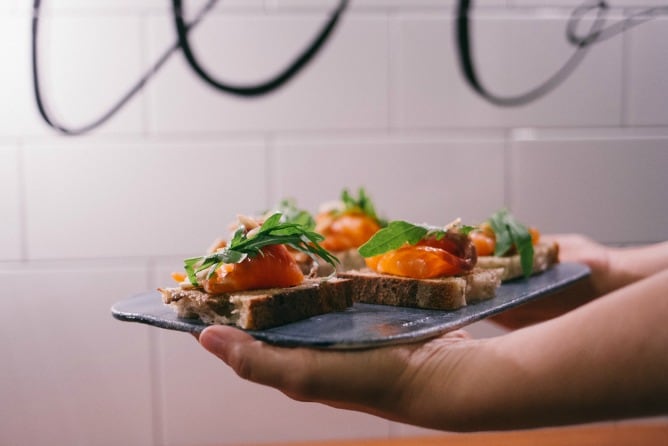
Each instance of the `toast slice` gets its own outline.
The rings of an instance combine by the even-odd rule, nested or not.
[[[417,279],[381,274],[368,270],[341,272],[338,277],[352,279],[352,288],[355,301],[364,303],[446,310],[455,310],[471,303],[494,297],[496,288],[501,284],[501,269],[490,269],[486,270],[476,269],[466,275],[433,279]]]
[[[334,278],[328,280],[308,279],[299,285],[287,288],[277,288],[227,293],[218,295],[211,295],[199,289],[165,288],[157,289],[162,293],[163,302],[176,310],[178,316],[184,318],[198,318],[206,324],[218,324],[235,325],[243,329],[258,330],[285,324],[328,312],[341,311],[352,305],[353,288],[350,280]]]
[[[503,271],[501,278],[502,281],[512,280],[523,276],[519,253],[514,255],[501,257],[493,256],[479,256],[477,260],[477,267],[488,269],[492,268],[494,269],[501,268]],[[541,273],[551,266],[559,262],[559,248],[557,243],[539,243],[534,246],[533,274]]]

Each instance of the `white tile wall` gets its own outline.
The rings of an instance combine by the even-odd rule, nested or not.
[[[47,107],[64,126],[77,129],[97,119],[131,88],[144,69],[142,62],[143,48],[138,44],[142,39],[141,18],[133,15],[114,16],[68,15],[63,14],[44,17],[39,36],[41,78]],[[132,100],[104,126],[99,129],[98,134],[140,134],[143,126],[142,103],[144,96],[140,95]]]
[[[664,198],[667,185],[665,171],[668,166],[668,138],[661,136],[610,138],[603,134],[582,139],[571,139],[567,132],[560,137],[555,135],[542,139],[539,132],[536,138],[519,139],[512,144],[510,185],[512,208],[517,214],[546,232],[580,232],[604,242],[645,243],[668,239],[668,201]]]
[[[274,201],[284,197],[294,197],[302,206],[315,212],[322,202],[339,199],[342,188],[348,187],[354,191],[363,186],[373,198],[378,211],[387,218],[445,224],[459,217],[468,222],[480,222],[504,201],[504,161],[502,140],[449,139],[445,137],[420,140],[365,139],[359,138],[337,141],[319,139],[307,140],[278,140],[275,149],[275,177]],[[470,181],[472,175],[479,179],[472,185]],[[465,195],[461,193],[462,187],[469,189]]]
[[[164,444],[168,446],[257,444],[276,441],[306,441],[320,439],[387,437],[389,429],[388,422],[379,418],[359,413],[340,410],[317,404],[303,404],[291,400],[275,390],[245,382],[219,360],[201,348],[193,337],[185,333],[161,331],[159,336],[160,368],[159,378],[163,389],[162,395],[161,416],[163,428],[161,434]],[[164,285],[177,262],[159,262],[157,269],[155,286]]]
[[[668,40],[668,18],[660,18],[636,27],[629,31],[628,35],[629,49],[627,68],[628,78],[627,94],[628,98],[628,124],[633,126],[668,125],[668,47],[659,43]]]
[[[225,231],[236,213],[254,213],[289,195],[314,212],[321,201],[337,198],[342,187],[366,186],[385,216],[441,223],[458,216],[476,222],[504,204],[544,232],[582,231],[604,242],[633,243],[667,239],[666,181],[668,130],[665,39],[665,16],[593,47],[575,73],[552,94],[528,106],[510,109],[489,105],[466,87],[454,58],[452,18],[456,0],[354,0],[331,41],[311,65],[283,89],[265,97],[246,100],[220,94],[200,82],[177,53],[133,102],[104,127],[83,138],[64,138],[46,127],[36,113],[30,78],[30,2],[2,0],[0,10],[0,54],[5,62],[0,76],[0,278],[9,292],[0,321],[0,399],[13,405],[0,404],[0,444],[128,444],[185,445],[422,435],[434,432],[355,413],[291,401],[277,392],[244,382],[185,335],[116,321],[108,314],[111,303],[130,294],[164,283],[187,255],[199,252]],[[168,0],[54,0],[45,2],[40,39],[42,78],[50,111],[64,123],[76,127],[101,114],[175,39]],[[196,53],[210,72],[231,82],[258,82],[277,72],[303,48],[325,21],[336,0],[223,0],[191,35]],[[573,51],[563,39],[566,21],[579,0],[491,0],[474,3],[473,42],[481,80],[500,95],[523,91],[550,76]],[[623,17],[624,9],[666,4],[655,0],[611,0],[610,24]],[[467,327],[475,337],[501,335],[504,331],[485,321]],[[185,1],[189,15],[206,1]],[[257,429],[245,422],[251,412]]]
[[[0,357],[0,376],[0,444],[65,444],[70,445],[113,444],[144,445],[152,443],[152,407],[149,332],[147,327],[119,322],[112,318],[109,310],[112,303],[146,287],[146,268],[124,261],[125,265],[61,264],[3,266],[0,276],[3,285],[2,302],[3,310],[0,316]]]
[[[512,107],[498,107],[485,102],[465,84],[459,70],[452,44],[452,17],[444,15],[406,16],[393,21],[392,41],[395,52],[392,83],[394,88],[392,123],[401,128],[448,127],[502,127],[522,125],[539,126],[619,126],[621,118],[622,80],[620,75],[622,48],[619,38],[596,45],[577,69],[556,91],[526,106]],[[521,16],[487,13],[476,15],[472,22],[473,57],[477,65],[479,79],[487,89],[498,95],[511,96],[522,93],[540,84],[554,74],[574,51],[564,40],[566,19],[561,16]]]
[[[269,95],[249,100],[216,92],[196,78],[181,57],[171,60],[150,86],[150,130],[152,134],[183,132],[221,133],[225,131],[300,130],[355,128],[387,128],[387,22],[383,16],[351,17],[344,20],[323,53],[282,90]],[[193,44],[203,65],[217,77],[233,84],[245,84],[262,82],[278,73],[309,43],[324,22],[323,14],[264,16],[236,15],[210,18],[193,33]],[[173,32],[165,18],[157,18],[151,22],[151,54],[157,54],[171,41]],[[189,94],[180,93],[185,85]]]
[[[252,213],[267,207],[264,150],[260,143],[245,141],[203,144],[190,142],[162,144],[146,144],[54,145],[25,147],[26,203],[28,254],[30,259],[57,258],[107,257],[191,254],[209,246],[213,238],[227,233],[227,226],[238,213]]]
[[[4,147],[0,145],[0,207],[2,216],[0,219],[0,261],[15,260],[19,260],[22,255],[22,237],[23,233],[21,217],[21,207],[20,170],[19,149],[16,147]]]
[[[4,61],[2,68],[0,87],[0,137],[18,137],[46,131],[46,125],[38,121],[37,109],[34,104],[30,66],[29,38],[30,28],[30,21],[28,15],[3,15],[0,11],[0,39],[3,43],[0,47],[0,53]]]

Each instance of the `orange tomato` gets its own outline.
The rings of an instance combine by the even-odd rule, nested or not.
[[[216,274],[209,279],[202,280],[202,286],[207,293],[216,294],[247,290],[281,287],[281,288],[294,286],[303,282],[304,276],[294,258],[284,245],[272,245],[263,248],[260,254],[253,257],[249,257],[237,264],[226,264],[217,270]]]
[[[531,236],[532,242],[533,245],[539,244],[538,243],[540,239],[540,233],[537,229],[533,227],[529,227],[528,230]]]
[[[367,266],[378,273],[421,279],[425,279],[446,276],[456,275],[462,272],[460,261],[456,256],[445,250],[431,246],[421,245],[406,245],[393,251],[366,259]]]
[[[494,254],[496,242],[494,235],[481,231],[472,231],[469,235],[476,249],[478,256],[490,256]]]
[[[185,273],[177,272],[172,272],[171,275],[172,279],[176,282],[179,283],[183,282],[186,278],[187,277]]]
[[[344,251],[350,249],[357,248],[368,241],[381,227],[376,220],[361,212],[349,212],[338,215],[334,215],[330,213],[321,213],[316,216],[316,226],[315,230],[326,238],[320,243],[322,247],[330,251]]]

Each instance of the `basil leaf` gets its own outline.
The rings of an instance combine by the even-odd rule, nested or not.
[[[414,245],[422,239],[430,229],[404,221],[392,221],[386,227],[379,230],[375,235],[359,248],[359,253],[364,257],[370,257],[384,253],[398,248],[407,243]]]
[[[513,239],[507,226],[508,212],[504,209],[494,214],[489,220],[490,225],[495,234],[496,242],[494,256],[503,256],[513,247]]]
[[[528,277],[532,274],[533,270],[534,250],[530,232],[527,227],[518,222],[506,209],[502,209],[494,214],[489,220],[490,225],[495,234],[496,241],[495,256],[501,256],[506,255],[514,246],[520,256],[520,261],[524,277]]]

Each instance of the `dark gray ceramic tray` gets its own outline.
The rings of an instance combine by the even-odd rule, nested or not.
[[[288,346],[305,346],[319,348],[348,349],[375,347],[392,344],[412,342],[436,336],[459,328],[559,290],[587,276],[590,270],[584,265],[573,263],[561,263],[547,271],[526,280],[520,279],[502,284],[493,299],[470,305],[454,311],[430,310],[357,303],[345,311],[316,316],[301,321],[265,330],[248,331],[253,337],[269,343]],[[114,317],[121,320],[145,323],[157,327],[194,333],[202,331],[206,326],[198,320],[178,318],[172,309],[164,305],[158,292],[153,291],[139,294],[116,303],[111,310]]]

